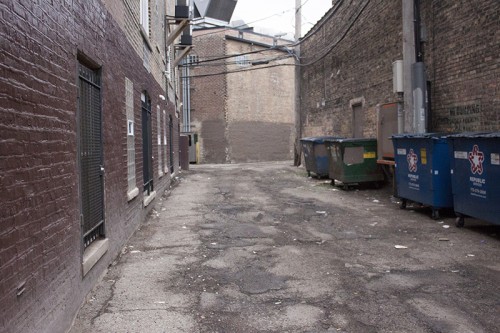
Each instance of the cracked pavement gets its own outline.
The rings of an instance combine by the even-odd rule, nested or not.
[[[197,165],[181,175],[181,182],[169,195],[157,200],[154,211],[135,233],[81,308],[70,332],[391,332],[498,332],[500,306],[500,227],[469,219],[463,229],[454,228],[454,214],[444,212],[441,221],[430,220],[430,209],[414,205],[402,211],[391,195],[391,188],[375,189],[366,187],[345,191],[322,180],[307,177],[305,169],[292,167],[287,163],[258,163],[230,165]]]

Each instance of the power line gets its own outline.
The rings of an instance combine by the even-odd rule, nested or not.
[[[295,66],[295,64],[273,64],[275,65],[271,65],[259,67],[255,67],[233,71],[227,71],[216,73],[206,74],[202,74],[186,76],[180,77],[183,78],[198,78],[207,77],[237,73],[245,72],[264,69],[283,66]]]
[[[309,66],[318,62],[326,57],[339,43],[343,41],[352,28],[366,8],[370,2],[370,0],[367,0],[363,6],[355,16],[347,28],[339,39],[333,43],[322,50],[326,50],[320,57],[308,63],[302,64],[277,64],[252,68],[233,71],[225,71],[217,73],[205,74],[194,75],[190,76],[185,76],[190,78],[201,77],[205,77],[221,75],[251,71],[269,68],[281,66],[297,66],[304,67]],[[268,50],[263,50],[248,52],[251,53],[256,53],[264,51],[268,51],[272,49],[266,49]],[[285,57],[286,58],[294,56],[294,54],[289,51],[289,56]],[[323,26],[327,20],[326,17],[320,26]],[[235,57],[240,54],[235,55],[227,56],[227,58],[231,57]],[[320,29],[318,28],[312,33],[315,33]],[[331,14],[327,17],[329,18],[333,15]],[[339,9],[336,7],[335,12]],[[276,60],[269,60],[271,61],[277,61]],[[303,42],[303,40],[300,41]]]
[[[354,18],[344,33],[337,41],[333,43],[332,43],[328,48],[322,49],[327,51],[325,53],[318,58],[308,63],[302,64],[299,65],[302,66],[309,66],[314,64],[325,58],[329,53],[345,38],[361,15],[367,7],[371,0],[367,0],[365,4]]]

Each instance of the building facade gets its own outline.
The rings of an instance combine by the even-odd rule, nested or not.
[[[0,332],[65,332],[87,294],[120,252],[123,245],[150,211],[154,203],[171,184],[171,179],[178,171],[178,79],[172,64],[175,48],[166,46],[166,37],[173,28],[165,19],[165,15],[174,13],[174,1],[154,0],[98,0],[50,1],[6,0],[0,6],[1,69],[0,84],[0,213]]]
[[[294,58],[283,44],[287,41],[255,33],[251,31],[217,27],[194,30],[193,35],[194,50],[191,54],[189,67],[190,85],[190,132],[197,134],[199,149],[198,160],[202,163],[228,163],[289,160],[293,158],[293,145],[295,138],[294,91],[295,87],[294,76]]]
[[[332,7],[301,41],[301,105],[300,109],[301,119],[300,133],[301,137],[321,135],[337,135],[349,137],[377,137],[378,126],[377,119],[380,109],[388,105],[401,105],[392,109],[394,113],[399,113],[399,131],[408,133],[425,131],[442,132],[498,130],[500,126],[500,111],[498,98],[500,67],[500,22],[498,18],[498,0],[482,0],[477,2],[420,0],[410,1],[377,1],[357,0],[349,4],[344,1],[333,1]],[[399,60],[403,61],[402,74],[403,89],[399,94],[393,87],[393,63]],[[415,63],[422,69],[422,90],[415,81]],[[420,100],[422,104],[415,104],[415,100]]]

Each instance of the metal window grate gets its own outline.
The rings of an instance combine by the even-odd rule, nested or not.
[[[79,66],[79,102],[80,124],[80,175],[82,210],[82,227],[84,247],[86,247],[98,238],[104,236],[104,218],[103,185],[102,146],[101,92],[101,79],[99,71],[88,68],[81,64]]]
[[[143,190],[149,195],[153,190],[153,182],[152,159],[152,135],[151,112],[151,101],[148,95],[144,93],[141,98],[142,98],[142,125],[143,147],[143,172],[144,186]]]

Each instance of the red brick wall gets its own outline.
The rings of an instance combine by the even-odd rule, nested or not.
[[[191,101],[192,109],[191,118],[192,130],[199,134],[201,163],[232,163],[286,160],[292,160],[294,133],[294,75],[293,58],[274,60],[288,54],[280,50],[268,50],[266,46],[273,44],[273,37],[246,31],[240,32],[234,29],[225,29],[203,29],[194,32],[195,53],[202,62],[201,66],[193,66],[190,71],[194,77],[191,82]],[[248,67],[234,62],[239,59],[234,57],[213,62],[203,62],[215,58],[251,52],[263,49],[267,52],[246,55],[246,61],[271,59],[270,66],[280,64],[285,65],[271,68],[266,65]],[[223,74],[204,77],[197,76],[217,73]]]
[[[430,95],[431,101],[430,131],[481,131],[500,130],[500,102],[499,98],[500,56],[500,28],[498,0],[483,0],[471,2],[448,0],[421,0],[421,14],[428,41],[423,43],[424,58],[431,87]],[[401,1],[380,1],[371,1],[345,38],[327,53],[324,59],[302,68],[301,85],[301,108],[302,136],[334,134],[352,136],[352,112],[350,105],[352,99],[358,98],[362,101],[365,118],[364,136],[376,136],[376,105],[396,101],[392,89],[392,75],[391,62],[402,58],[402,28]],[[346,30],[357,10],[365,1],[353,1],[352,4],[343,3],[337,13],[330,18],[328,14],[316,26],[322,26],[317,33],[302,43],[301,53],[303,63],[311,62],[324,55],[323,51],[338,40]]]
[[[363,133],[365,137],[376,137],[376,105],[396,101],[392,89],[392,62],[402,58],[402,44],[401,1],[371,1],[356,21],[355,19],[366,1],[357,0],[350,2],[344,2],[332,16],[328,14],[315,26],[320,28],[316,33],[309,32],[312,37],[306,37],[301,45],[301,63],[306,66],[301,67],[301,112],[302,136],[332,135],[353,136],[353,117],[351,104],[361,102],[364,115]]]
[[[191,123],[195,127],[192,129],[199,133],[200,151],[200,158],[205,163],[223,163],[227,162],[226,151],[228,144],[225,134],[226,108],[227,92],[227,83],[224,75],[195,78],[191,82]],[[204,60],[214,57],[221,57],[226,55],[226,50],[224,38],[224,29],[215,31],[208,30],[195,31],[193,35],[195,45],[199,45],[193,53],[198,56],[200,60]],[[223,72],[227,70],[227,66],[205,66],[191,70],[191,75],[200,75],[218,73]]]
[[[175,117],[173,106],[160,100],[158,96],[167,94],[143,67],[141,58],[129,43],[122,31],[98,0],[48,1],[15,0],[0,3],[1,76],[0,80],[0,193],[0,332],[62,332],[66,330],[83,299],[149,210],[142,208],[142,146],[140,93],[147,89],[154,106],[159,104]],[[79,210],[77,111],[77,54],[84,54],[102,67],[103,125],[106,236],[110,239],[110,250],[84,278],[81,271],[82,252]],[[136,166],[137,187],[141,190],[139,196],[127,203],[127,178],[125,96],[125,76],[134,82]],[[157,178],[156,116],[152,118],[155,189],[159,196],[169,183],[169,177]],[[17,297],[18,286],[24,286],[24,292]]]
[[[500,130],[500,35],[499,4],[498,0],[462,1],[451,0],[441,1],[422,0],[422,7],[423,23],[428,31],[428,42],[424,44],[424,60],[428,67],[428,77],[432,84],[432,109],[433,113],[431,121],[433,131],[471,131]]]

